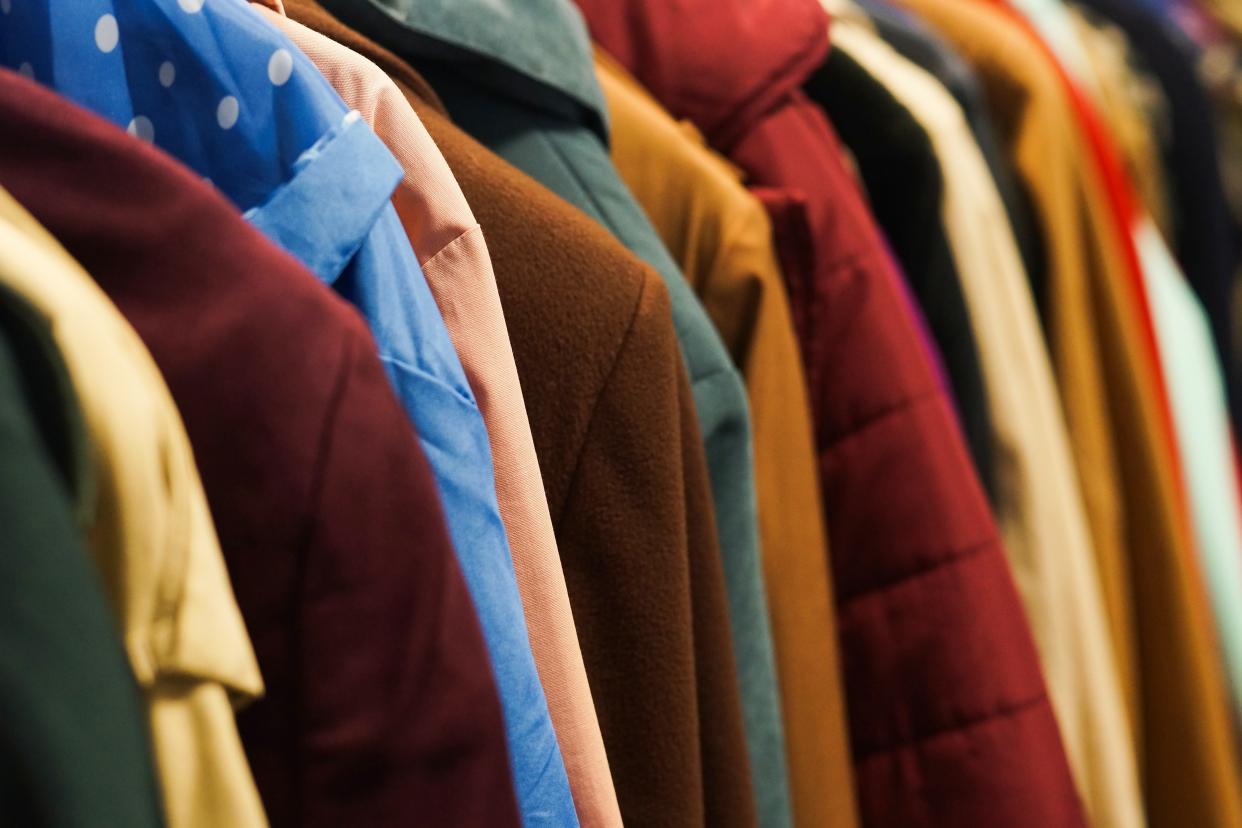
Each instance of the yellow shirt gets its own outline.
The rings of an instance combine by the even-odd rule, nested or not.
[[[677,123],[618,64],[597,50],[596,70],[607,101],[612,129],[611,153],[616,166],[697,293],[746,381],[751,412],[761,551],[781,695],[793,812],[797,825],[845,827],[858,824],[839,664],[827,540],[806,384],[783,280],[772,244],[770,223],[762,206],[741,184],[738,172],[708,148],[693,126]]]
[[[89,544],[104,580],[138,684],[143,689],[168,823],[172,828],[265,826],[266,818],[240,742],[230,701],[250,700],[262,694],[262,684],[250,642],[233,595],[187,435],[166,385],[143,343],[105,295],[42,227],[5,192],[0,191],[0,280],[19,293],[48,318],[83,407],[99,479],[98,495],[88,533]]]

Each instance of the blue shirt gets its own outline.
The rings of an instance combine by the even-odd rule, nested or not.
[[[0,61],[150,141],[205,177],[245,212],[246,218],[362,311],[371,326],[386,370],[417,431],[437,481],[453,543],[480,618],[500,692],[519,803],[526,825],[577,825],[564,767],[532,656],[507,541],[496,500],[491,456],[484,423],[437,307],[389,199],[403,172],[385,146],[295,46],[240,0],[49,0],[0,5]]]

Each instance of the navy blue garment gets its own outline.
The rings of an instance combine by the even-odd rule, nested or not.
[[[501,697],[518,799],[526,825],[571,826],[577,823],[564,767],[532,656],[507,540],[496,502],[491,455],[483,420],[438,310],[390,201],[403,171],[376,135],[348,108],[309,60],[242,0],[51,0],[0,6],[0,60],[164,149],[222,190],[253,223],[363,312],[375,336],[386,370],[414,424],[436,478],[453,544],[481,621]],[[158,205],[152,205],[152,221],[159,221]]]

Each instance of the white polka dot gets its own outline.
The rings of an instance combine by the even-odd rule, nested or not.
[[[196,13],[200,11],[204,4],[205,0],[178,0],[178,4],[182,10],[188,13]]]
[[[267,71],[270,82],[276,86],[282,86],[289,80],[293,67],[293,60],[289,51],[283,48],[275,51],[269,60]]]
[[[19,74],[28,79],[34,79],[34,73],[32,65],[28,62],[23,62],[18,68]]]
[[[153,141],[154,135],[153,123],[146,117],[140,115],[133,118],[126,129],[129,134],[149,143]]]
[[[110,14],[104,14],[98,20],[94,30],[95,41],[99,50],[105,53],[111,52],[117,46],[119,39],[119,33],[116,18]]]
[[[216,115],[218,124],[221,128],[226,130],[232,128],[238,120],[239,114],[239,105],[238,101],[235,97],[230,95],[221,99],[218,105]]]
[[[0,0],[0,12],[6,15],[10,13],[11,9],[11,0]]]
[[[160,66],[158,70],[158,79],[161,86],[165,88],[169,87],[174,83],[176,75],[175,67],[170,61],[165,61]]]

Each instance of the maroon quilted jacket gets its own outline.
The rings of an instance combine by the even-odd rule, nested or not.
[[[1084,820],[1046,692],[1037,656],[993,520],[945,397],[900,292],[899,281],[842,155],[835,134],[823,114],[803,96],[798,86],[828,52],[827,19],[817,0],[578,0],[595,39],[634,72],[674,115],[691,120],[744,171],[772,214],[810,384],[835,581],[852,744],[862,817],[868,826],[1079,826]]]
[[[0,71],[0,184],[28,209],[95,278],[144,340],[167,381],[189,434],[236,594],[257,654],[267,693],[239,716],[243,742],[273,826],[410,825],[519,825],[496,690],[479,625],[446,532],[435,485],[421,448],[384,375],[369,332],[360,318],[299,264],[268,242],[196,176],[156,150],[16,74]]]

